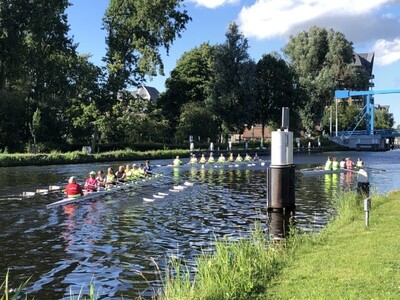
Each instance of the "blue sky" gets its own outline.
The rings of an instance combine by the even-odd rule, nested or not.
[[[165,91],[164,83],[170,72],[183,53],[205,42],[215,44],[224,42],[227,25],[233,21],[239,24],[240,29],[249,41],[249,53],[256,62],[261,58],[262,54],[280,50],[287,42],[289,36],[308,29],[314,25],[331,29],[344,33],[347,39],[353,42],[356,52],[375,52],[374,76],[375,90],[400,89],[400,0],[296,0],[187,0],[185,4],[189,14],[193,19],[182,34],[182,38],[176,40],[170,50],[169,57],[164,51],[163,59],[165,67],[165,76],[158,76],[147,82],[147,85],[154,86],[160,91]],[[67,12],[72,35],[75,42],[79,44],[78,52],[92,54],[91,61],[98,65],[102,64],[101,60],[105,53],[105,32],[101,30],[102,24],[102,18],[108,5],[108,0],[70,0],[72,5]],[[376,95],[375,104],[390,105],[390,112],[394,114],[396,125],[400,124],[400,94]]]

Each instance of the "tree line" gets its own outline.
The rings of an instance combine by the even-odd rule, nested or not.
[[[98,66],[90,62],[90,55],[77,53],[77,45],[69,34],[69,26],[66,11],[70,4],[67,0],[44,1],[0,0],[0,149],[20,152],[29,150],[32,143],[40,150],[69,150],[84,145],[99,145],[123,148],[145,143],[178,144],[187,141],[190,134],[200,141],[222,141],[233,133],[239,133],[255,124],[274,127],[279,123],[281,106],[291,108],[291,126],[297,131],[301,130],[313,133],[324,126],[324,110],[331,104],[334,90],[339,88],[364,89],[368,83],[368,75],[352,65],[354,47],[341,33],[315,27],[291,37],[282,51],[284,58],[276,52],[263,55],[257,63],[249,57],[248,42],[235,23],[229,25],[224,43],[213,45],[204,43],[182,55],[166,81],[166,89],[156,103],[136,97],[129,90],[142,84],[148,79],[164,72],[160,49],[165,48],[168,52],[173,41],[182,35],[190,19],[182,0],[170,0],[164,1],[110,0],[103,19],[103,27],[106,32],[106,53],[103,59],[104,65]],[[385,126],[393,126],[393,118],[389,115],[385,120]]]

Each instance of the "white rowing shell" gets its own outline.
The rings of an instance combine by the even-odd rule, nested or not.
[[[61,205],[65,205],[66,204],[79,202],[89,200],[98,197],[107,193],[109,191],[101,190],[103,191],[90,192],[84,195],[84,196],[72,198],[64,198],[58,201],[46,205],[46,208],[49,208]]]

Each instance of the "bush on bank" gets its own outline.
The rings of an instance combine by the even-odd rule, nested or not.
[[[182,157],[188,157],[191,151],[187,150],[161,150],[145,151],[143,152],[126,149],[127,150],[122,150],[106,152],[95,154],[88,154],[83,151],[78,151],[63,153],[56,151],[46,154],[41,153],[39,154],[0,154],[0,167],[23,166],[34,165],[38,166],[43,165],[66,164],[99,162],[139,160],[154,159],[171,159],[178,155]]]

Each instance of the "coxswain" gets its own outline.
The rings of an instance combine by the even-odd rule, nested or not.
[[[89,173],[89,177],[86,180],[84,186],[85,190],[86,188],[87,192],[90,192],[97,191],[98,185],[98,183],[96,177],[96,172],[92,171]]]
[[[357,162],[356,163],[356,167],[360,169],[364,168],[364,162],[360,159],[362,158],[358,158]]]
[[[244,159],[244,161],[249,162],[253,159],[251,157],[247,152]]]
[[[106,180],[104,176],[104,172],[103,170],[99,170],[97,173],[97,177],[96,178],[98,185],[98,187],[105,187],[106,181]]]
[[[178,166],[182,165],[182,161],[180,160],[179,156],[176,156],[176,157],[173,162],[173,166]]]
[[[144,169],[146,177],[147,176],[152,176],[153,174],[151,164],[150,166],[150,162],[151,161],[147,160],[146,159]]]
[[[243,160],[243,159],[240,154],[239,152],[235,161],[238,162],[242,162]]]
[[[324,169],[327,170],[332,170],[332,158],[329,156],[328,155],[327,161],[326,161]]]
[[[226,161],[226,160],[223,154],[221,153],[220,157],[218,159],[218,163],[225,163]]]
[[[124,166],[119,166],[118,170],[115,174],[116,178],[118,182],[125,182],[126,180],[126,175]]]
[[[344,157],[340,163],[340,168],[342,169],[346,169],[346,161]]]
[[[234,158],[233,153],[230,153],[228,160],[230,162],[234,162]]]
[[[215,163],[215,160],[212,153],[210,153],[210,155],[208,159],[208,163],[213,164],[211,163]]]
[[[200,164],[205,164],[207,161],[207,159],[206,159],[204,154],[203,153],[199,161]]]
[[[352,170],[354,167],[354,163],[350,158],[346,158],[346,169]]]
[[[332,170],[338,170],[340,169],[340,165],[339,162],[338,162],[336,157],[333,157],[332,164]]]
[[[197,158],[195,154],[193,154],[189,162],[189,164],[197,164]]]
[[[70,177],[67,185],[65,188],[65,194],[66,194],[68,198],[74,198],[78,197],[83,196],[83,191],[80,185],[76,182],[76,178],[73,176],[71,177]]]

